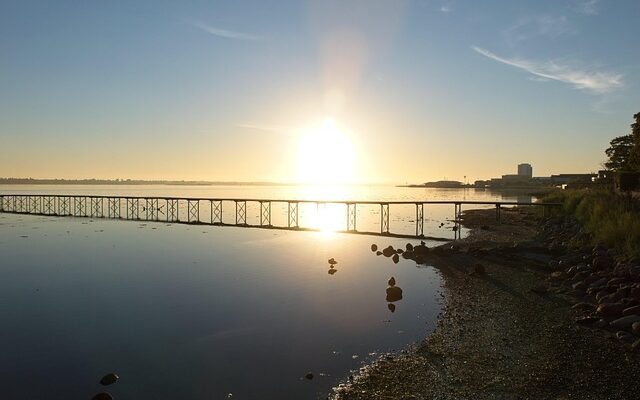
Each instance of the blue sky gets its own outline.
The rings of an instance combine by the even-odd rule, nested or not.
[[[418,182],[435,179],[478,179],[514,172],[517,162],[532,162],[535,175],[598,170],[610,138],[628,133],[633,113],[640,112],[640,54],[638,50],[640,2],[628,0],[481,1],[443,0],[385,1],[179,1],[110,1],[2,2],[0,16],[0,166],[1,176],[195,179],[296,181],[299,137],[328,117],[336,120],[353,145],[356,180],[368,182]]]

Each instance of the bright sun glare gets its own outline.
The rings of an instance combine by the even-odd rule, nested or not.
[[[353,171],[354,161],[353,150],[351,141],[342,128],[331,118],[325,118],[321,125],[304,132],[300,139],[298,153],[298,177],[300,182],[315,184],[333,184],[348,183],[353,181]]]

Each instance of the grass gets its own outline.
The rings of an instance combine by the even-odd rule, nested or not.
[[[592,236],[594,243],[601,243],[617,250],[628,257],[640,257],[640,204],[629,197],[606,190],[581,189],[583,190],[559,190],[548,194],[540,200],[546,202],[559,202],[563,204],[561,213],[575,216]]]

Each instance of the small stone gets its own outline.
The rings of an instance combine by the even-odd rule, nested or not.
[[[413,251],[413,245],[411,243],[407,243],[405,247],[406,251]]]
[[[636,315],[628,315],[630,316],[625,316],[617,319],[611,322],[610,321],[610,325],[619,329],[626,329],[631,327],[634,323],[639,322],[640,322],[640,316]]]
[[[101,381],[100,379],[100,384],[104,386],[107,386],[112,384],[116,382],[119,378],[119,376],[117,374],[113,373],[109,373],[102,377]]]
[[[621,341],[626,342],[633,342],[635,339],[634,335],[624,331],[618,331],[616,334],[616,338]]]
[[[378,256],[382,255],[382,252],[380,251],[376,251],[376,255]]]
[[[337,260],[336,262],[334,258],[330,258],[328,261],[329,264],[333,265],[337,264]]]
[[[388,285],[392,287],[396,285],[396,281],[394,277],[391,277],[388,281]]]
[[[311,380],[315,377],[314,376],[313,373],[310,372],[306,374],[305,377],[306,379]]]
[[[579,281],[573,284],[572,283],[572,288],[577,291],[584,292],[587,287],[586,283],[583,281]]]
[[[618,303],[605,303],[599,305],[596,311],[599,314],[605,317],[618,317],[622,314],[623,308],[622,304]]]
[[[378,246],[376,244],[372,244],[371,246],[371,250],[372,252],[376,252],[378,250]]]
[[[392,258],[393,261],[396,265],[399,261],[399,256],[398,254],[394,254]]]
[[[623,316],[632,315],[640,315],[640,305],[638,306],[634,306],[627,308],[623,310]]]

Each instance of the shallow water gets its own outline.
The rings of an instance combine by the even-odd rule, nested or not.
[[[89,398],[102,390],[97,381],[106,373],[114,371],[122,378],[107,390],[117,399],[164,398],[207,399],[233,398],[237,399],[322,398],[352,370],[383,353],[398,350],[420,340],[434,328],[440,305],[440,276],[435,269],[402,259],[397,266],[388,258],[371,253],[370,245],[404,247],[408,240],[321,232],[297,232],[80,218],[0,214],[0,355],[0,381],[4,399]],[[300,198],[311,195],[279,187],[251,188],[118,187],[10,187],[4,186],[1,193],[137,194],[219,197],[222,190],[229,197]],[[480,200],[505,199],[501,195],[479,192],[384,187],[373,191],[334,194],[334,198],[357,200],[456,199]],[[393,275],[403,291],[402,299],[394,302],[396,312],[391,312],[386,297],[387,280]],[[453,210],[429,208],[428,230],[444,230],[438,225],[449,218]],[[411,225],[411,213],[392,215],[392,223]],[[331,273],[327,260],[333,256],[338,262],[335,272]],[[309,371],[315,376],[312,380],[303,378]]]
[[[435,270],[404,260],[395,266],[389,258],[375,256],[369,248],[373,238],[354,235],[301,232],[284,232],[135,222],[0,214],[1,298],[0,380],[5,398],[89,398],[100,390],[97,382],[106,372],[115,371],[122,378],[108,390],[118,399],[151,398],[218,399],[232,393],[234,398],[322,398],[332,386],[377,353],[399,349],[422,338],[433,327],[438,310],[439,277]],[[393,314],[389,311],[385,293],[389,276],[394,276],[404,293]],[[336,274],[330,275],[327,260],[333,256],[338,262]],[[374,239],[380,245],[404,245],[406,241]],[[309,371],[315,375],[313,381],[302,378]]]

